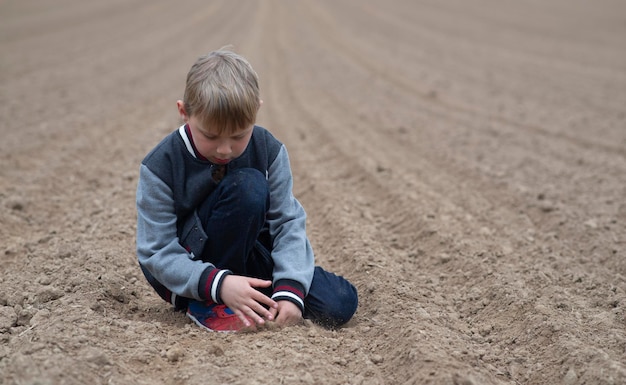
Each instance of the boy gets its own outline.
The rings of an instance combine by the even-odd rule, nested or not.
[[[347,280],[314,266],[314,256],[305,231],[306,214],[292,192],[292,176],[286,148],[265,129],[254,124],[261,104],[257,75],[244,58],[230,51],[220,50],[199,58],[189,71],[183,100],[177,101],[177,109],[185,124],[165,138],[142,161],[137,191],[137,253],[140,266],[148,281],[162,298],[187,314],[198,325],[212,331],[254,330],[269,320],[281,326],[295,325],[305,318],[328,327],[338,327],[349,321],[358,307],[357,290]]]

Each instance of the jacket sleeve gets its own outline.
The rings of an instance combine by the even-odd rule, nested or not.
[[[138,218],[136,240],[138,261],[153,277],[169,290],[179,296],[201,300],[211,299],[219,303],[219,288],[223,279],[230,271],[217,269],[211,264],[195,259],[194,255],[182,246],[177,235],[177,219],[174,208],[173,194],[170,187],[159,179],[147,166],[141,165],[136,198]]]
[[[274,162],[269,166],[268,179],[270,194],[270,206],[267,216],[270,233],[273,240],[272,258],[274,262],[273,280],[274,284],[274,293],[271,297],[275,300],[290,300],[304,310],[304,298],[308,293],[314,273],[314,255],[309,241],[306,234],[306,214],[302,206],[294,196],[292,191],[293,181],[287,150],[283,144]]]

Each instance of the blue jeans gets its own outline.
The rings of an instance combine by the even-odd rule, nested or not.
[[[267,180],[263,174],[254,168],[231,170],[217,187],[197,209],[198,214],[208,238],[201,257],[203,261],[212,263],[218,268],[231,270],[234,274],[263,279],[272,280],[273,262],[271,257],[272,241],[265,222],[265,216],[269,206],[269,192]],[[308,295],[304,298],[305,308],[303,317],[328,327],[338,327],[348,322],[356,311],[358,303],[357,289],[345,279],[316,266]],[[156,286],[162,286],[153,279],[152,284],[160,295],[162,290]],[[177,307],[185,303],[185,299],[179,298],[176,302]],[[261,291],[270,296],[273,290],[269,288]]]

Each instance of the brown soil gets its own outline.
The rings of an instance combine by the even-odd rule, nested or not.
[[[0,383],[7,384],[475,384],[626,384],[626,3],[621,0],[478,1],[452,0],[242,1],[12,0],[0,2],[0,258]],[[162,302],[144,281],[134,255],[135,208],[134,197],[140,159],[179,123],[174,103],[182,94],[186,72],[197,56],[230,43],[248,58],[261,76],[264,104],[259,121],[288,145],[295,177],[295,192],[309,214],[309,233],[320,265],[349,278],[360,290],[360,307],[352,322],[336,332],[308,324],[283,330],[269,329],[251,334],[215,334],[202,331]]]

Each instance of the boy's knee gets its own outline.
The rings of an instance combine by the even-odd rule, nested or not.
[[[352,318],[356,311],[358,306],[358,296],[357,289],[346,281],[347,285],[336,291],[336,305],[333,309],[329,309],[331,314],[328,314],[332,324],[329,326],[338,327],[344,325]]]
[[[266,207],[269,199],[269,189],[267,181],[264,175],[259,170],[249,168],[234,170],[225,177],[222,181],[224,185],[224,193],[231,199],[235,199],[238,207],[253,209],[256,207]]]
[[[342,277],[336,275],[325,271],[319,266],[315,268],[314,282],[316,283],[315,291],[317,300],[309,301],[310,307],[307,309],[309,313],[307,317],[324,326],[334,328],[339,327],[347,323],[352,318],[356,311],[358,306],[358,293],[356,287]]]
[[[339,328],[349,322],[356,312],[358,304],[357,298],[356,295],[350,297],[348,301],[344,301],[342,305],[333,308],[331,307],[325,309],[319,312],[312,312],[313,315],[305,318],[311,318],[313,322],[325,327],[334,329],[335,328]]]
[[[252,168],[242,168],[230,171],[224,179],[231,179],[231,183],[233,182],[245,187],[252,187],[256,186],[260,184],[267,184],[266,177],[259,170]]]

